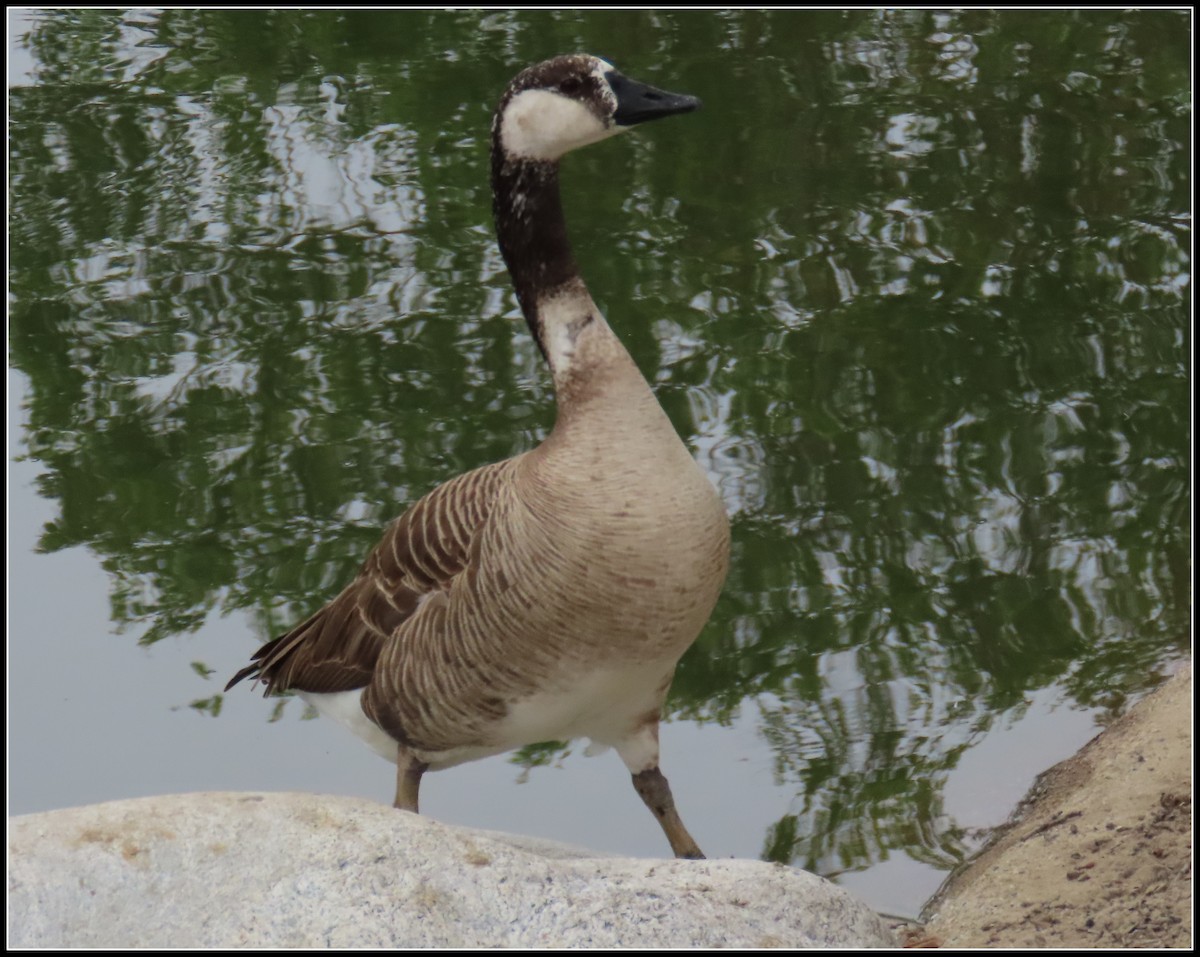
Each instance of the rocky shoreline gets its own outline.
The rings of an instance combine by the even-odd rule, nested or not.
[[[967,866],[953,876],[927,908],[925,928],[907,928],[908,946],[1054,948],[1190,947],[1192,942],[1192,671],[1190,662],[1072,757],[1043,773],[1013,818]]]

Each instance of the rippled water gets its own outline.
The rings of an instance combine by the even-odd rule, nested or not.
[[[702,97],[705,109],[569,157],[563,194],[577,254],[594,294],[723,496],[733,521],[734,569],[712,622],[679,670],[663,756],[690,827],[710,854],[760,856],[839,876],[878,906],[911,913],[975,841],[970,829],[1001,821],[1033,773],[1072,749],[1187,648],[1190,625],[1190,16],[1174,11],[539,12],[62,10],[10,13],[10,354],[11,358],[10,803],[16,812],[168,790],[295,787],[390,797],[389,767],[300,710],[218,691],[252,648],[337,592],[393,514],[446,477],[534,446],[552,421],[552,396],[492,240],[486,154],[490,108],[518,68],[554,53],[580,49],[607,56],[631,76]],[[603,849],[661,854],[660,838],[617,764],[572,758],[566,771],[516,769],[501,758],[432,778],[426,808],[448,820],[551,834]],[[559,749],[530,749],[527,767],[562,761]]]

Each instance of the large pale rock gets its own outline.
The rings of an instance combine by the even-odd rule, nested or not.
[[[839,887],[800,870],[753,861],[658,861],[606,857],[548,842],[457,828],[357,799],[305,795],[212,793],[138,799],[12,818],[9,823],[9,946],[50,948],[339,947],[863,947],[895,945],[884,921]]]
[[[1061,949],[1188,948],[1192,943],[1193,882],[1193,678],[1190,662],[1072,757],[1042,774],[1014,817],[975,860],[952,878],[926,910],[933,912],[926,933],[953,948]]]

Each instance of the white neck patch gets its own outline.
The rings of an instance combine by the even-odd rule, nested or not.
[[[591,326],[602,327],[606,325],[597,307],[581,284],[574,288],[568,289],[546,298],[538,298],[538,316],[541,326],[541,339],[547,354],[547,360],[556,379],[567,372],[572,364],[580,337],[584,330]]]
[[[622,127],[606,124],[581,102],[549,90],[529,89],[515,95],[506,106],[501,117],[500,142],[506,155],[513,158],[542,161],[556,161],[571,150],[600,141],[622,131]]]

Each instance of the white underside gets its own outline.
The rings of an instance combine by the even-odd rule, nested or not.
[[[597,671],[563,689],[541,692],[511,704],[507,716],[491,729],[489,744],[418,755],[433,771],[545,741],[588,738],[592,741],[585,753],[591,756],[615,747],[632,774],[658,765],[658,744],[655,728],[638,722],[660,705],[658,690],[675,665],[672,661],[660,669],[643,665]],[[331,694],[299,693],[302,699],[367,743],[378,754],[395,764],[398,743],[371,721],[361,708],[362,689]]]
[[[364,689],[333,693],[314,693],[300,692],[299,696],[315,708],[323,716],[335,721],[368,744],[374,751],[393,763],[397,761],[397,742],[371,721],[362,710],[361,701]]]

